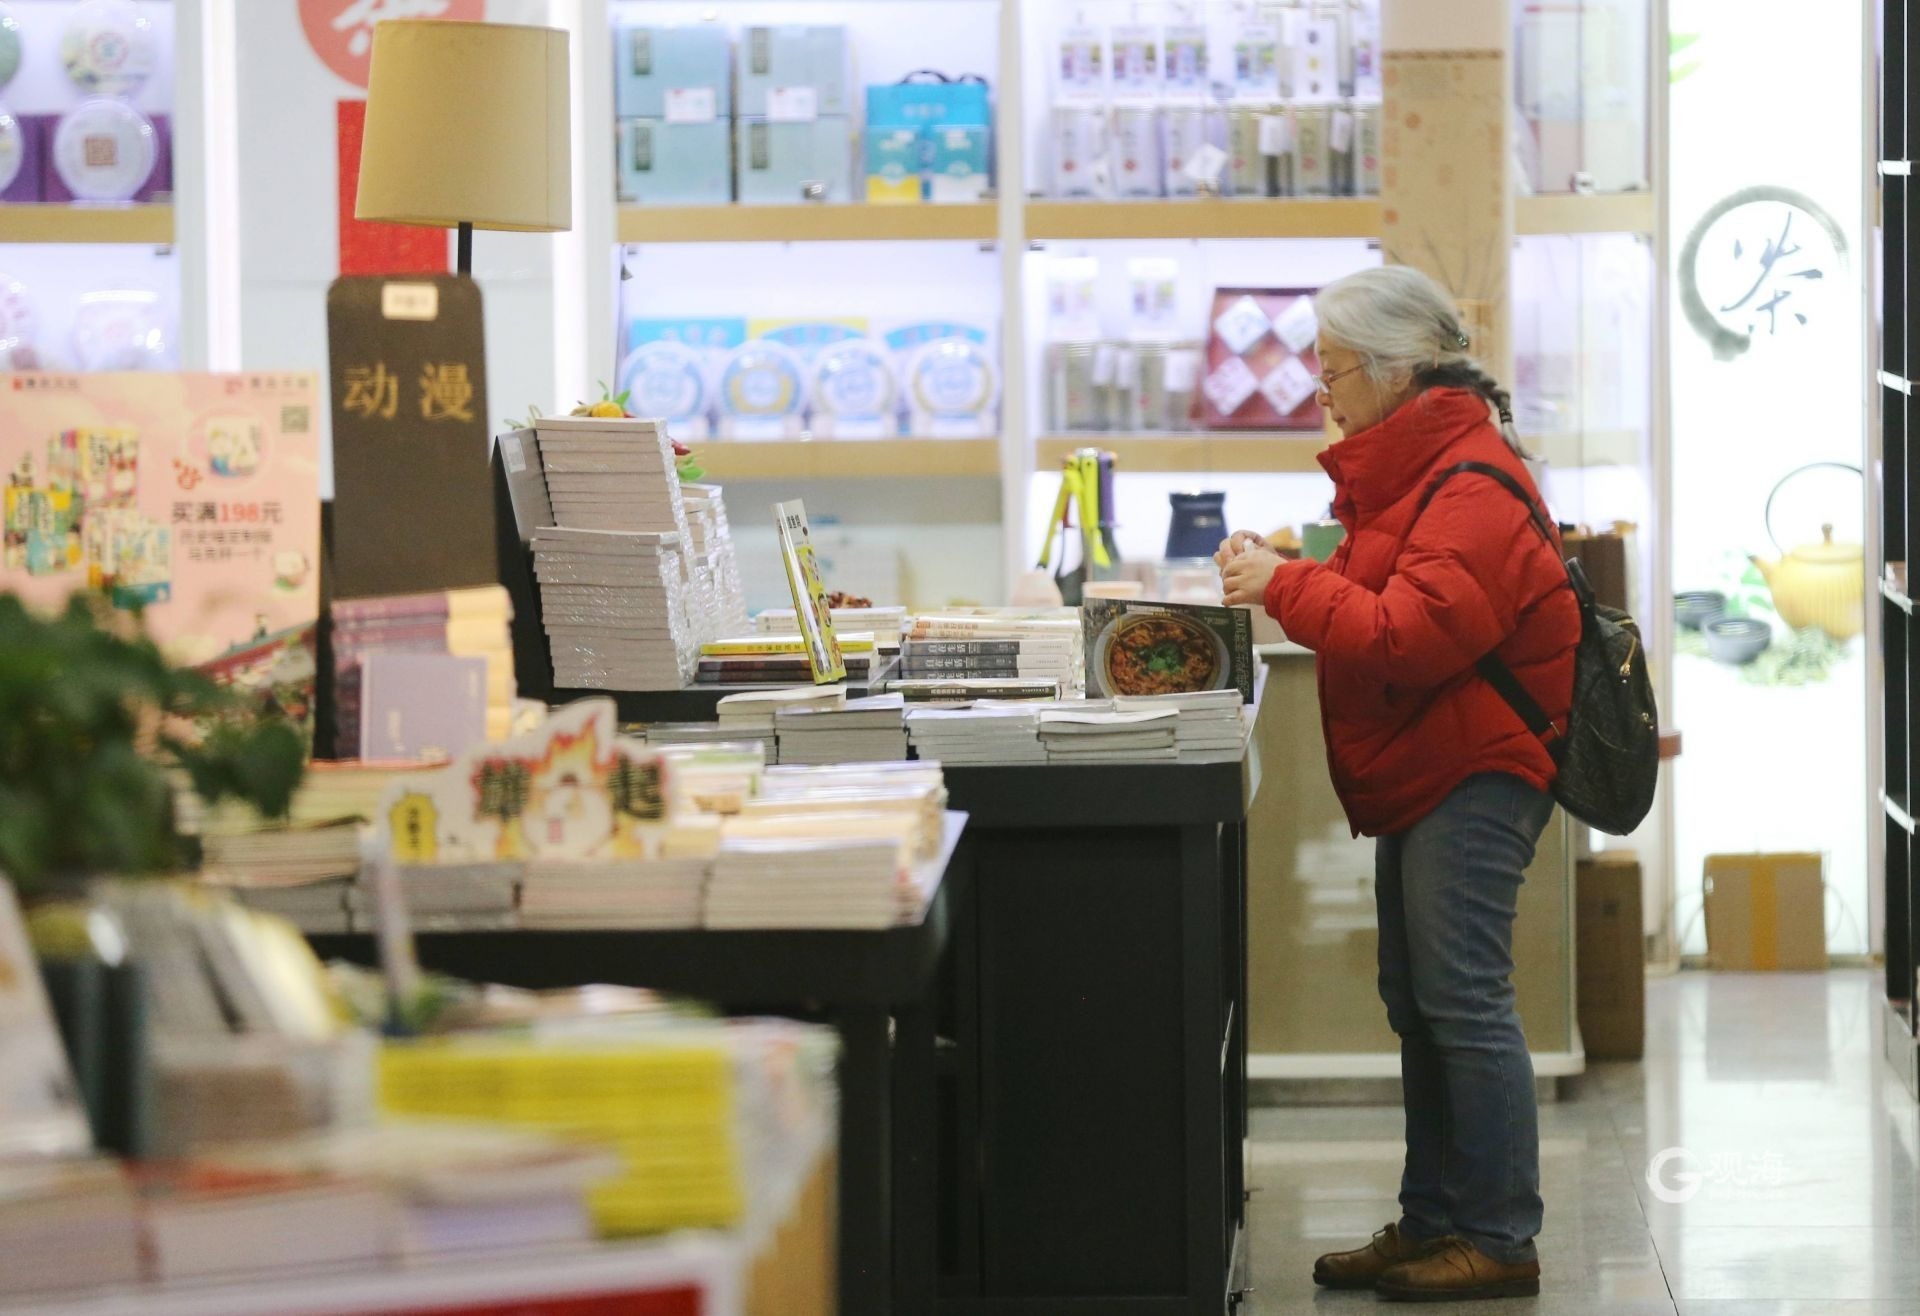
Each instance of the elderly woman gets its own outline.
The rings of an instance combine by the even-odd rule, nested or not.
[[[1368,270],[1330,285],[1317,297],[1320,401],[1344,436],[1321,455],[1347,538],[1328,563],[1284,562],[1253,533],[1235,532],[1218,552],[1228,603],[1263,605],[1292,639],[1314,650],[1331,775],[1355,832],[1376,837],[1379,990],[1401,1045],[1406,1150],[1399,1215],[1361,1248],[1319,1258],[1315,1283],[1406,1299],[1470,1299],[1538,1293],[1535,1238],[1542,1221],[1534,1077],[1511,986],[1511,936],[1519,885],[1551,812],[1555,759],[1475,666],[1495,653],[1559,727],[1568,717],[1580,616],[1559,553],[1513,493],[1485,473],[1447,473],[1464,461],[1493,464],[1539,500],[1512,433],[1508,396],[1473,361],[1453,304],[1433,280],[1407,267]]]

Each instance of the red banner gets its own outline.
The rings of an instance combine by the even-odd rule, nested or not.
[[[355,99],[337,102],[338,211],[339,267],[341,275],[384,275],[446,273],[450,270],[449,230],[428,227],[359,221],[354,217],[366,110],[365,100]]]

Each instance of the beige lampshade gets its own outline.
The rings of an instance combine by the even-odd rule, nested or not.
[[[469,22],[389,20],[375,25],[356,212],[358,219],[442,227],[471,223],[476,229],[545,232],[571,228],[568,33],[544,27]]]

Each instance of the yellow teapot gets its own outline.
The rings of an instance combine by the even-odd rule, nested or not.
[[[1842,644],[1862,632],[1864,625],[1864,550],[1861,544],[1834,541],[1832,524],[1822,525],[1822,542],[1795,546],[1774,560],[1750,557],[1767,582],[1777,614],[1793,630],[1816,626]],[[1825,466],[1861,475],[1861,468],[1842,462],[1815,462],[1791,472],[1775,486],[1767,501],[1766,520],[1769,536],[1779,549],[1771,520],[1774,500],[1786,483],[1803,472]]]
[[[1864,557],[1862,545],[1834,542],[1832,524],[1823,525],[1823,542],[1796,547],[1779,560],[1751,558],[1769,585],[1776,610],[1785,623],[1796,630],[1815,625],[1841,643],[1860,633],[1863,627]]]

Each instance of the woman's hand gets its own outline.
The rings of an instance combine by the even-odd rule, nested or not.
[[[1249,531],[1236,531],[1227,539],[1222,541],[1214,557],[1217,566],[1224,568],[1228,563],[1239,556],[1250,547],[1266,547],[1266,541],[1257,533]]]
[[[1224,563],[1221,573],[1226,605],[1264,606],[1267,587],[1283,560],[1278,554],[1263,546],[1247,547]]]

